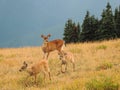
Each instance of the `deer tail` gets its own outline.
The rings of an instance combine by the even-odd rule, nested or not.
[[[61,50],[63,51],[64,47],[66,47],[66,44],[64,40]]]

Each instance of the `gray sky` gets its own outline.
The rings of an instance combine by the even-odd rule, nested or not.
[[[87,10],[89,10],[91,15],[94,15],[99,18],[102,12],[104,8],[105,9],[107,2],[110,2],[111,5],[113,10],[120,5],[120,1],[118,0],[0,0],[0,47],[5,47],[28,46],[41,45],[42,39],[40,38],[40,34],[46,34],[50,33],[52,34],[51,39],[58,38],[62,38],[62,36],[64,28],[65,23],[69,18],[73,20],[73,21],[80,22],[80,24],[83,20]]]

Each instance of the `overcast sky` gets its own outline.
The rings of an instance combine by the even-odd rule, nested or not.
[[[64,28],[65,23],[69,18],[73,20],[73,21],[80,22],[80,24],[83,20],[87,10],[91,12],[89,13],[92,15],[94,15],[99,18],[102,12],[104,8],[105,9],[107,2],[110,2],[110,6],[111,5],[113,10],[120,5],[120,0],[0,0],[0,47],[7,47],[22,46],[41,45],[42,39],[40,38],[40,34],[43,34],[52,33],[51,39],[52,38],[62,38],[62,36]]]

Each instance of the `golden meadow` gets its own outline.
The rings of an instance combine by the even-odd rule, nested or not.
[[[43,55],[41,48],[42,47],[33,47],[13,48],[1,48],[0,51],[0,90],[120,90],[120,39],[116,39],[118,40],[112,40],[99,42],[95,42],[91,43],[92,42],[84,43],[68,44],[66,45],[68,46],[64,47],[64,50],[72,52],[74,54],[76,67],[74,73],[72,70],[72,66],[70,62],[68,65],[68,69],[66,73],[60,73],[61,67],[61,62],[58,57],[57,51],[51,52],[49,57],[48,59],[51,72],[51,76],[52,80],[50,81],[47,77],[46,81],[44,81],[42,72],[41,72],[37,78],[37,85],[33,84],[35,78],[31,77],[27,80],[28,86],[25,86],[25,79],[28,73],[24,72],[19,72],[20,67],[21,67],[23,62],[25,61],[29,63],[30,65],[37,62],[42,59]]]

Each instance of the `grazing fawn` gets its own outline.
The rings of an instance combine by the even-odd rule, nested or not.
[[[55,50],[59,51],[57,52],[61,52],[61,50],[62,50],[64,45],[64,41],[60,39],[52,40],[53,41],[48,41],[48,40],[51,35],[49,34],[46,36],[42,35],[40,36],[44,39],[43,40],[42,50],[44,54],[43,58],[46,58],[47,59],[50,53],[51,52]]]
[[[61,51],[63,52],[59,53],[58,52],[59,57],[62,62],[61,65],[61,71],[63,74],[66,70],[67,72],[67,65],[69,61],[72,63],[73,67],[73,71],[75,71],[75,62],[73,54],[70,52]],[[62,66],[65,65],[65,71],[63,71]]]
[[[28,64],[24,61],[23,65],[20,69],[19,71],[22,72],[22,71],[26,71],[30,74],[29,75],[26,79],[27,81],[28,77],[33,76],[35,77],[35,82],[36,84],[36,80],[38,73],[43,72],[44,74],[44,80],[45,80],[47,73],[49,76],[50,81],[51,80],[50,71],[49,67],[48,62],[47,60],[40,60],[38,63],[34,64],[30,67],[28,67]]]

